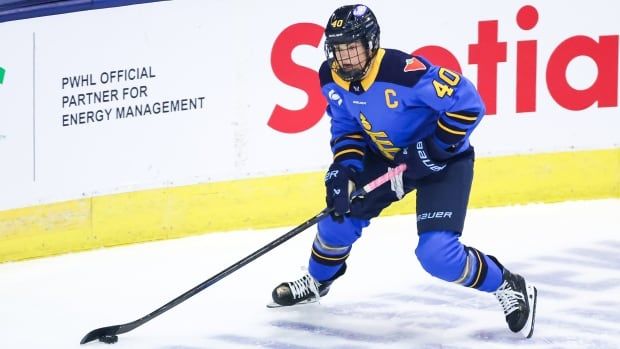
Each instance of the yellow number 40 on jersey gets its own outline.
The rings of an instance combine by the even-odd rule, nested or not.
[[[438,74],[438,75],[441,80],[441,82],[437,80],[433,80],[433,85],[435,89],[436,93],[439,98],[442,98],[447,95],[452,97],[453,91],[453,87],[457,85],[460,80],[460,76],[456,73],[444,68],[440,68]]]

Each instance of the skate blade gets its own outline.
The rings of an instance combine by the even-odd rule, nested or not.
[[[315,298],[311,298],[313,299],[308,299],[292,305],[281,305],[277,303],[273,302],[267,304],[266,307],[269,308],[275,308],[290,307],[307,304],[316,303],[319,301]]]
[[[526,285],[527,290],[528,302],[530,306],[531,310],[528,317],[525,327],[518,332],[526,338],[531,338],[533,334],[534,330],[536,308],[537,302],[537,288],[531,285]]]

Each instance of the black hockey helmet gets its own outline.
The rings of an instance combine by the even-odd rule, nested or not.
[[[324,48],[328,63],[332,69],[345,81],[352,81],[361,80],[366,74],[379,47],[379,43],[380,29],[376,18],[372,11],[366,6],[358,4],[343,6],[335,10],[328,22],[325,29],[325,44]],[[357,66],[342,66],[342,62],[339,62],[336,56],[336,52],[339,46],[353,43],[359,40],[361,42],[366,52],[366,59],[365,64],[357,64]]]

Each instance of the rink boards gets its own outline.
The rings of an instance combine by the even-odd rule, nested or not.
[[[0,247],[0,261],[8,261],[130,243],[179,237],[209,232],[297,225],[319,212],[324,205],[323,172],[310,173],[193,185],[95,197],[36,207],[0,212],[2,240]],[[469,206],[473,208],[543,202],[620,197],[620,186],[618,178],[620,171],[620,150],[610,150],[557,153],[477,159],[475,166],[475,177]],[[412,213],[415,209],[415,195],[410,195],[384,211],[384,215]]]
[[[325,102],[319,91],[317,70],[324,58],[322,31],[328,16],[340,3],[325,2],[306,7],[284,0],[211,2],[190,0],[163,2],[0,23],[0,160],[0,262],[208,232],[297,225],[324,207],[322,177],[332,158],[329,146],[329,118],[324,114]],[[382,46],[418,54],[466,76],[476,84],[485,102],[487,114],[471,137],[478,157],[470,207],[479,207],[568,200],[620,197],[620,162],[618,65],[620,26],[615,17],[619,4],[601,0],[572,4],[570,10],[558,3],[517,1],[506,4],[490,0],[450,1],[440,13],[433,3],[367,1],[380,20]],[[413,196],[386,210],[385,214],[409,213],[415,210]],[[260,14],[270,7],[269,21]],[[147,21],[143,19],[166,17],[166,21]]]

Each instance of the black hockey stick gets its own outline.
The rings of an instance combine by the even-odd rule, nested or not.
[[[141,318],[131,322],[123,324],[99,328],[89,332],[81,341],[80,344],[84,344],[92,341],[98,339],[103,342],[110,343],[115,343],[118,339],[117,335],[128,332],[146,323],[183,302],[244,266],[312,226],[331,213],[334,208],[325,208],[315,216],[239,261],[214,276],[191,289],[149,314]],[[381,185],[389,181],[406,170],[406,165],[402,164],[372,181],[352,194],[352,198],[363,196],[369,193]]]

